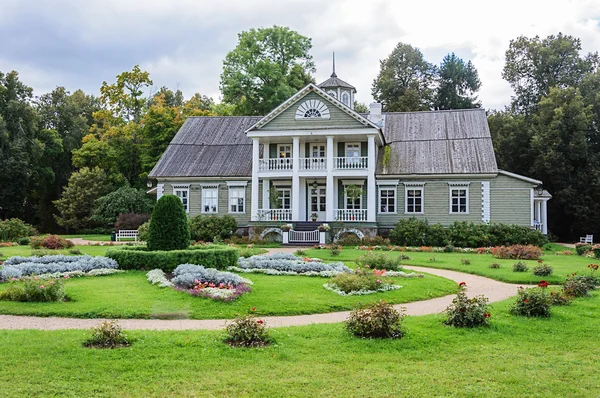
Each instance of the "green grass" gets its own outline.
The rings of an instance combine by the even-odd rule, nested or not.
[[[110,350],[87,349],[80,346],[88,333],[80,330],[62,331],[0,331],[0,364],[0,389],[3,397],[44,396],[58,395],[68,397],[92,396],[129,397],[170,396],[223,396],[402,397],[456,396],[461,397],[547,397],[551,396],[578,397],[599,396],[598,370],[600,317],[599,306],[600,293],[596,292],[593,298],[576,300],[570,307],[553,307],[550,319],[529,319],[508,315],[508,301],[492,305],[491,327],[463,330],[443,326],[441,316],[409,317],[404,320],[408,335],[400,340],[364,340],[349,336],[340,324],[306,326],[271,330],[277,344],[263,349],[232,348],[222,343],[223,332],[195,331],[168,332],[132,331],[127,333],[135,340],[130,348]]]
[[[11,247],[0,247],[0,260],[5,260],[9,257],[16,256],[32,256],[32,249],[28,246],[13,246]],[[75,249],[79,249],[82,253],[91,255],[96,256],[103,256],[110,247],[111,246],[97,246],[77,245],[72,248]],[[69,250],[53,250],[49,251],[52,254],[69,254]]]
[[[205,319],[232,318],[236,315],[249,313],[252,307],[257,307],[257,313],[261,315],[287,315],[321,313],[352,309],[356,304],[369,302],[380,299],[385,299],[393,303],[403,303],[433,298],[455,293],[457,289],[456,284],[450,280],[432,275],[427,275],[423,278],[396,278],[396,282],[404,287],[394,291],[371,294],[367,296],[342,297],[321,287],[327,282],[327,278],[296,276],[274,276],[258,274],[243,275],[253,281],[252,292],[244,295],[234,302],[225,303],[192,296],[169,288],[160,288],[147,282],[145,272],[131,271],[121,274],[101,277],[73,278],[65,283],[66,292],[73,301],[53,303],[28,303],[0,301],[0,314],[73,317],[88,318],[106,317],[125,318],[182,318]],[[2,284],[0,289],[5,289],[8,284]]]
[[[553,251],[544,251],[542,259],[544,263],[553,267],[553,275],[542,277],[533,275],[532,270],[537,265],[537,261],[523,261],[530,267],[528,272],[512,272],[512,266],[518,260],[499,260],[488,254],[438,253],[416,252],[392,252],[380,251],[388,256],[396,257],[402,254],[409,256],[411,260],[403,260],[402,264],[453,270],[479,275],[511,283],[536,284],[542,279],[554,284],[564,282],[566,275],[575,272],[588,273],[587,265],[599,260],[573,255],[569,256],[561,255],[555,255]],[[309,257],[315,257],[333,261],[353,262],[367,252],[351,248],[344,248],[338,256],[331,256],[329,250],[310,249],[306,251]],[[499,263],[502,267],[498,269],[490,269],[489,265],[495,262]],[[461,263],[462,258],[470,260],[471,265],[465,265]]]
[[[60,235],[63,237],[67,239],[77,238],[85,240],[94,241],[110,241],[111,236],[110,235],[100,234],[96,234],[80,235],[74,234],[76,235]]]

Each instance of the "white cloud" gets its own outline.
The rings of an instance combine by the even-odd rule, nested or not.
[[[327,79],[331,69],[331,52],[336,51],[338,75],[358,88],[357,100],[367,103],[371,101],[371,84],[378,71],[380,59],[386,58],[399,40],[419,47],[431,63],[439,63],[443,54],[454,51],[466,59],[470,58],[478,69],[483,83],[480,98],[486,108],[500,108],[509,102],[512,90],[501,77],[505,52],[511,40],[521,35],[542,37],[560,32],[581,38],[585,52],[600,48],[600,4],[597,0],[547,1],[536,0],[474,1],[466,0],[417,2],[402,0],[336,0],[325,2],[321,0],[286,1],[268,0],[224,0],[213,2],[192,0],[166,1],[132,0],[38,1],[35,8],[23,1],[0,0],[0,35],[7,40],[0,57],[0,70],[17,69],[25,83],[33,86],[38,95],[58,85],[96,92],[102,82],[138,63],[149,71],[156,86],[179,87],[188,96],[196,92],[219,98],[219,79],[223,57],[236,45],[238,32],[254,27],[286,25],[313,39],[313,54],[317,67],[316,81]]]

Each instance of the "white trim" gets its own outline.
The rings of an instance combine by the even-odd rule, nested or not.
[[[470,182],[448,182],[448,185],[452,187],[462,187],[467,186],[467,187],[472,183]]]
[[[190,184],[172,184],[172,188],[175,189],[189,189]]]
[[[299,105],[295,113],[295,120],[300,121],[307,121],[330,120],[330,113],[329,109],[326,104],[319,100],[306,100]],[[309,111],[313,109],[318,112],[320,116],[316,117],[306,117],[305,114]]]
[[[206,214],[217,214],[219,211],[219,191],[218,186],[202,186],[201,195],[201,213]],[[207,192],[208,191],[215,191],[216,193],[216,207],[215,205],[216,210],[214,211],[205,211],[204,208],[205,204],[204,202],[205,196],[205,192]]]
[[[344,185],[360,185],[360,186],[364,185],[365,181],[366,180],[341,180],[343,186]]]
[[[157,184],[156,189],[157,200],[161,198],[164,194],[164,184]]]
[[[226,181],[227,186],[230,187],[246,187],[248,183],[248,181]]]
[[[214,188],[218,189],[220,184],[218,183],[211,184],[213,183],[209,184],[200,184],[200,187],[203,189],[207,189]]]
[[[513,178],[518,179],[535,184],[540,184],[543,182],[539,180],[538,180],[528,177],[514,173],[499,169],[497,174],[508,176]]]
[[[172,188],[173,190],[173,194],[179,198],[182,202],[184,205],[186,213],[189,213],[190,209],[190,193],[189,184],[187,185],[173,185]],[[186,201],[185,205],[183,202],[183,198],[176,193],[178,192],[185,192],[185,197]]]
[[[399,184],[399,180],[376,180],[376,185],[387,186],[398,186]]]
[[[493,178],[497,177],[497,174],[468,174],[463,174],[377,174],[376,177],[379,178],[389,178],[412,179],[425,179],[456,178],[462,179],[466,178],[473,179],[489,178]]]
[[[247,202],[246,197],[246,185],[228,185],[228,202],[227,206],[229,215],[230,214],[245,214],[246,212],[246,206]],[[231,196],[232,190],[239,190],[241,189],[243,193],[243,194],[241,198],[243,199],[243,211],[234,211],[236,212],[231,211],[231,201],[232,197]],[[218,196],[217,194],[217,198],[218,200]],[[236,207],[238,206],[236,203]]]
[[[482,181],[482,222],[487,223],[491,222],[491,210],[490,189],[490,181]]]
[[[406,186],[404,187],[424,187],[425,183],[426,182],[404,182],[402,183]]]
[[[469,196],[469,190],[470,192],[469,186],[470,182],[466,184],[452,185],[449,184],[449,214],[454,215],[470,215]],[[458,205],[459,211],[455,212],[452,210],[453,206],[452,200],[453,198],[452,193],[454,190],[461,191],[465,191],[466,195],[465,200],[466,198],[466,212],[460,212],[460,196],[458,197],[459,201]]]
[[[532,228],[535,224],[534,205],[534,188],[531,188],[530,191],[530,204],[531,212],[530,210],[531,216],[531,224]]]
[[[424,214],[424,184],[420,185],[407,185],[405,182],[405,197],[404,195],[405,202],[404,213],[408,215]],[[408,191],[410,190],[417,190],[421,191],[421,212],[408,212]]]
[[[386,215],[391,214],[397,214],[398,203],[398,199],[397,186],[393,188],[392,184],[387,186],[382,186],[378,187],[377,213],[380,214]],[[381,192],[382,190],[391,191],[395,192],[394,193],[394,211],[381,212]],[[389,208],[389,203],[388,205],[388,210]]]
[[[291,187],[292,183],[291,181],[291,177],[290,175],[290,180],[271,180],[271,185],[276,186],[274,187],[281,186],[287,186]]]

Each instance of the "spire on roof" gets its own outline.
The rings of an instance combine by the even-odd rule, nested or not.
[[[333,69],[332,73],[330,77],[335,78],[337,77],[337,75],[335,71],[335,52],[333,52]]]

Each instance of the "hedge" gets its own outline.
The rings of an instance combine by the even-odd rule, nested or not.
[[[230,266],[235,266],[239,257],[239,250],[235,248],[223,246],[217,247],[194,246],[184,250],[160,251],[150,251],[144,247],[124,247],[107,250],[106,256],[115,260],[119,265],[119,269],[130,270],[150,270],[159,268],[165,272],[172,272],[178,265],[187,263],[192,264],[202,265],[207,268],[225,269]]]

